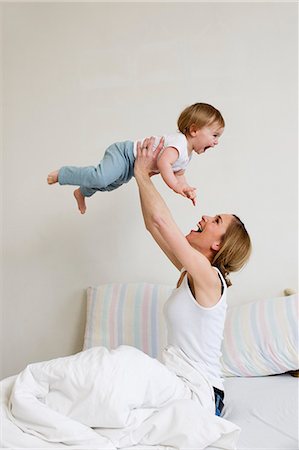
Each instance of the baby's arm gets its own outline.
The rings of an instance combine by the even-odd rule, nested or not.
[[[177,193],[181,195],[190,199],[195,206],[195,197],[196,199],[195,189],[188,185],[184,176],[184,172],[185,171],[181,170],[176,174],[173,172],[172,165],[178,158],[179,155],[177,150],[173,147],[166,147],[157,161],[157,167],[163,179],[168,186]]]
[[[196,188],[189,185],[185,177],[185,173],[184,169],[179,171],[174,173],[174,174],[177,179],[178,186],[179,186],[182,192],[182,194],[191,200],[194,206],[196,205]]]
[[[172,164],[177,160],[179,155],[177,150],[173,147],[166,147],[160,155],[157,160],[157,167],[162,177],[165,182],[170,188],[174,190],[177,183],[177,179],[174,174],[172,167]]]

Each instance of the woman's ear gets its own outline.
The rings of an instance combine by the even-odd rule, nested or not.
[[[217,252],[217,250],[218,252],[221,246],[221,242],[219,241],[214,241],[211,247],[212,249],[213,250]]]

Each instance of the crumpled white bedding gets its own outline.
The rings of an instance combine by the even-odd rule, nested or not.
[[[80,449],[94,448],[98,450],[103,449],[127,448],[131,446],[165,446],[162,448],[182,449],[191,448],[202,449],[211,446],[221,449],[235,449],[240,427],[227,420],[215,416],[213,389],[203,374],[198,372],[183,355],[170,348],[165,353],[165,365],[132,347],[122,346],[115,350],[109,351],[103,347],[97,347],[72,356],[30,365],[15,378],[8,404],[8,409],[11,421],[26,434],[43,441],[46,447],[58,444],[69,448]]]

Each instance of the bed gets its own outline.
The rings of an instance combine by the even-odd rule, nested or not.
[[[225,328],[222,365],[225,378],[225,407],[223,413],[223,418],[239,426],[241,430],[237,443],[237,450],[290,449],[298,450],[298,350],[298,297],[294,294],[273,299],[262,299],[258,301],[229,308]],[[85,351],[101,346],[115,348],[123,344],[133,346],[140,349],[154,358],[161,359],[161,352],[166,340],[163,313],[163,305],[173,287],[146,283],[129,283],[125,284],[112,283],[87,289],[87,316],[83,350]],[[41,448],[84,448],[84,446],[66,445],[60,442],[51,443],[22,431],[11,419],[8,407],[9,398],[17,376],[12,376],[1,381],[1,448],[19,449],[24,448],[36,449]],[[155,445],[137,445],[125,447],[134,450],[182,448],[179,443],[175,443],[170,447]],[[213,450],[217,448],[231,448],[225,444],[221,447],[210,445],[202,448]]]

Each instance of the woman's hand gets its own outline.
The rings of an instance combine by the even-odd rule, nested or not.
[[[164,139],[162,136],[157,147],[153,152],[153,147],[155,139],[154,137],[144,139],[142,145],[141,142],[137,142],[137,155],[135,160],[134,169],[135,176],[141,174],[151,176],[156,173],[153,171],[156,167],[156,161],[160,152],[164,145]]]

